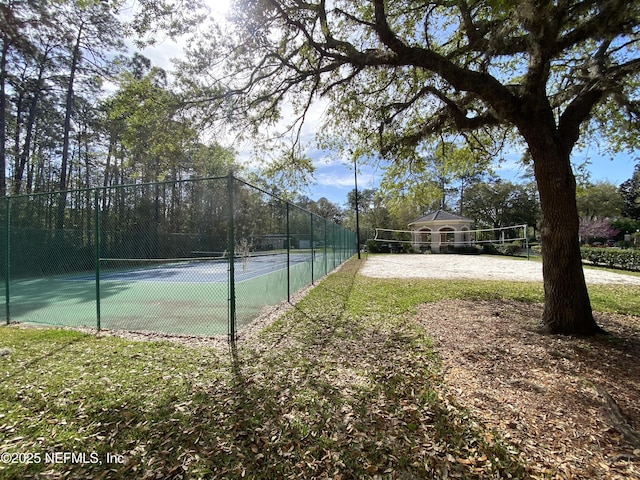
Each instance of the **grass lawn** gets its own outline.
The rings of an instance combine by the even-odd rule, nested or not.
[[[540,284],[472,281],[454,282],[377,280],[357,275],[358,261],[350,261],[338,272],[327,277],[299,303],[258,334],[232,348],[187,345],[171,342],[139,342],[66,330],[6,326],[0,328],[0,478],[188,478],[528,478],[532,474],[515,449],[494,432],[484,430],[455,400],[443,394],[441,364],[423,327],[412,320],[420,304],[446,298],[479,299],[503,298],[534,302],[543,300]],[[640,315],[640,287],[591,286],[593,309]]]

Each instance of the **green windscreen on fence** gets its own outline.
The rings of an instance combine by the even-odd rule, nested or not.
[[[291,294],[321,278],[355,253],[355,234],[229,175],[216,178],[111,187],[3,198],[0,207],[2,257],[0,261],[2,308],[7,322],[23,322],[186,335],[210,335],[227,334],[234,338],[237,330],[251,322],[267,307],[288,299]]]

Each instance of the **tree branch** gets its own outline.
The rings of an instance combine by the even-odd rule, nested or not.
[[[573,146],[579,137],[581,124],[590,117],[593,107],[603,98],[604,92],[598,89],[590,89],[577,96],[569,104],[558,120],[558,136],[563,145],[564,150],[569,154]]]
[[[398,65],[413,65],[435,73],[445,80],[457,90],[477,93],[481,98],[492,106],[500,116],[513,122],[521,120],[521,113],[515,97],[497,80],[492,76],[486,73],[482,73],[460,67],[445,57],[433,51],[417,47],[410,47],[395,36],[388,24],[384,7],[384,0],[374,0],[375,8],[375,18],[376,32],[383,44],[395,53],[393,61]]]
[[[583,1],[572,9],[564,12],[565,15],[573,17],[577,20],[594,8],[600,10],[597,14],[593,15],[558,39],[553,53],[556,55],[589,39],[596,38],[605,39],[619,35],[621,31],[631,31],[633,27],[637,27],[639,23],[637,15],[634,21],[630,20],[628,9],[633,8],[638,9],[637,5],[623,0]]]

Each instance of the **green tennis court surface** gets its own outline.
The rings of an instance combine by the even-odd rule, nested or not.
[[[156,332],[181,335],[224,335],[228,332],[229,291],[228,278],[229,262],[215,261],[172,261],[147,263],[124,269],[121,261],[116,268],[102,268],[99,283],[100,328],[106,329]],[[30,279],[13,280],[10,284],[10,317],[13,322],[19,322],[56,325],[97,327],[98,304],[95,272]],[[332,259],[320,254],[312,256],[299,254],[289,256],[275,255],[270,257],[238,259],[234,262],[235,277],[236,327],[241,328],[254,319],[265,307],[286,301],[288,290],[292,293],[318,279],[334,266]],[[290,264],[289,275],[286,268]]]

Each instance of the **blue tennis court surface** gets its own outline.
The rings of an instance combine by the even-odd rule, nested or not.
[[[164,261],[122,260],[112,261],[118,264],[118,268],[109,268],[110,262],[108,258],[101,267],[100,281],[139,282],[203,283],[228,283],[229,259],[176,259]],[[324,254],[306,254],[290,254],[288,260],[286,254],[278,254],[251,256],[244,258],[237,258],[234,262],[235,281],[240,282],[272,273],[286,268],[290,265],[314,261],[320,261],[324,258]],[[70,278],[69,281],[95,281],[95,275],[83,275]],[[123,267],[128,262],[136,267]]]

